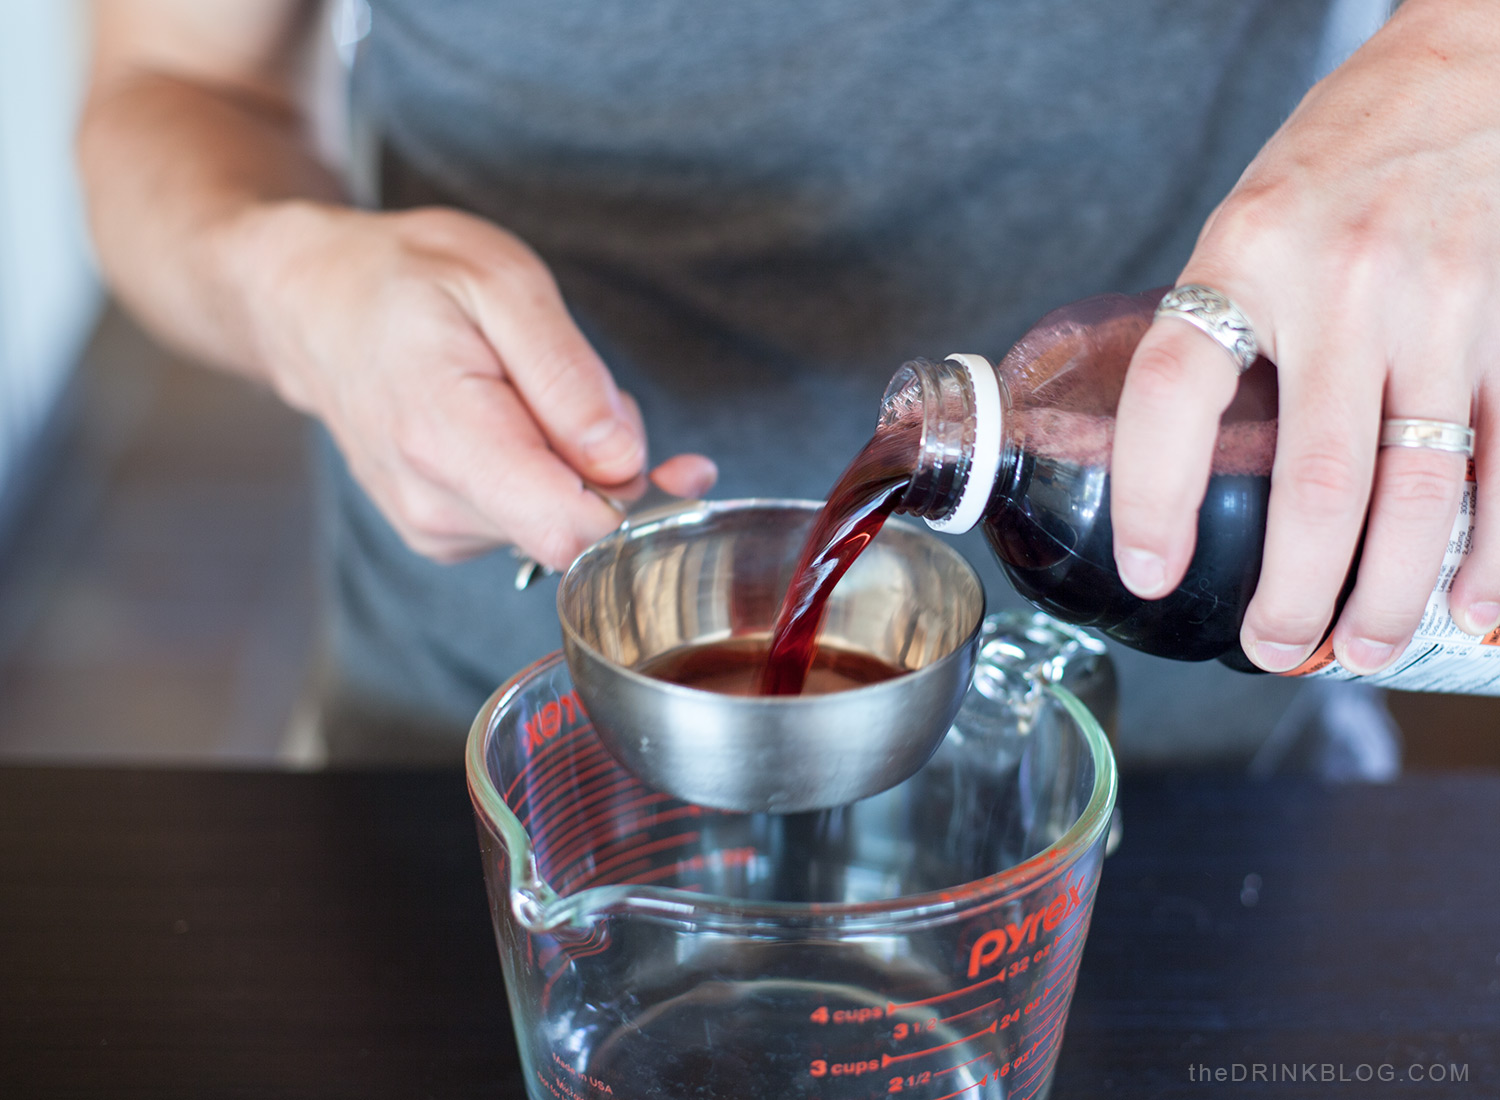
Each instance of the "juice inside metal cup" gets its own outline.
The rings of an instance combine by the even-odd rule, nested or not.
[[[606,1097],[861,1097],[899,1093],[921,1100],[1045,1097],[1049,1090],[1109,830],[1117,776],[1106,736],[1091,712],[1061,684],[1078,636],[1031,618],[990,617],[973,683],[949,735],[917,774],[879,795],[838,808],[800,814],[745,814],[708,809],[650,788],[621,766],[598,739],[558,653],[529,668],[498,691],[477,718],[467,747],[468,782],[478,821],[488,893],[529,1095],[534,1100]]]

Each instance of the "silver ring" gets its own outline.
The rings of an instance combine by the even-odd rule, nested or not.
[[[1416,418],[1390,418],[1382,422],[1379,442],[1381,447],[1401,447],[1430,449],[1473,456],[1475,435],[1471,427],[1455,422]]]
[[[1235,363],[1238,373],[1245,373],[1258,357],[1258,342],[1248,317],[1225,295],[1204,285],[1189,284],[1172,289],[1162,299],[1155,312],[1155,318],[1173,317],[1190,323],[1211,337],[1229,352]]]

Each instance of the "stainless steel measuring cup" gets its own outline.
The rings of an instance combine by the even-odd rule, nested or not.
[[[558,653],[529,668],[496,693],[474,722],[467,753],[468,784],[478,819],[487,888],[529,1094],[534,1100],[621,1098],[861,1097],[898,1093],[920,1100],[1046,1097],[1085,938],[1115,795],[1114,762],[1101,725],[1065,686],[1070,658],[1097,669],[1099,653],[1079,647],[1076,633],[1028,616],[990,619],[973,685],[948,736],[919,772],[881,795],[829,811],[784,815],[726,813],[704,808],[650,788],[621,766],[598,739]]]
[[[858,558],[829,598],[819,643],[872,656],[906,673],[893,679],[827,695],[735,697],[665,681],[638,671],[646,663],[686,648],[733,639],[768,638],[796,561],[822,503],[811,501],[750,499],[689,504],[626,524],[585,551],[566,572],[556,595],[564,650],[576,689],[594,719],[596,733],[629,769],[651,785],[692,802],[728,810],[789,812],[838,806],[882,791],[917,771],[943,738],[969,684],[985,603],[982,582],[964,556],[922,527],[893,519]]]

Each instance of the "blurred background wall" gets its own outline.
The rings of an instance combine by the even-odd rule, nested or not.
[[[0,542],[9,535],[38,467],[44,429],[85,343],[102,298],[91,268],[72,162],[72,129],[83,90],[88,31],[88,5],[82,0],[0,0]]]
[[[73,163],[72,134],[84,86],[91,6],[84,0],[0,0],[0,760],[260,766],[300,762],[289,740],[314,654],[309,502],[302,422],[261,389],[183,361],[160,348],[107,301],[93,275]]]

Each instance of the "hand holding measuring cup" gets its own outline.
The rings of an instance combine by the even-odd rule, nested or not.
[[[546,264],[520,238],[470,213],[440,208],[372,213],[310,202],[256,204],[230,226],[240,253],[253,258],[248,311],[259,368],[289,404],[319,418],[330,431],[352,474],[412,551],[449,563],[511,544],[550,568],[560,568],[618,523],[618,513],[592,486],[621,499],[640,494],[648,479],[646,435],[639,408],[578,329]],[[712,462],[701,455],[675,455],[649,472],[654,483],[679,496],[705,493],[717,476]]]

